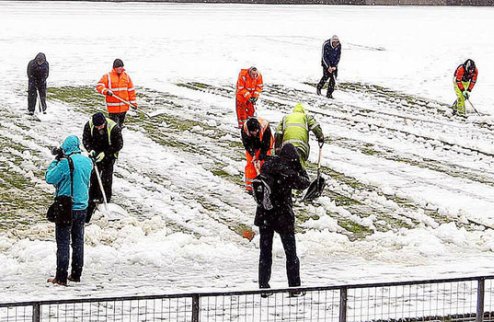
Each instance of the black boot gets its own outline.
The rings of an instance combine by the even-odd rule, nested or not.
[[[316,94],[319,95],[321,95],[321,91],[322,87],[318,86],[317,86],[316,90]]]

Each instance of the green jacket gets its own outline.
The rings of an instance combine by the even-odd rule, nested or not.
[[[302,160],[305,161],[308,159],[310,151],[309,140],[309,131],[312,131],[316,136],[319,142],[320,141],[324,140],[324,135],[319,124],[312,115],[307,115],[304,108],[301,103],[297,103],[292,113],[285,116],[278,125],[276,129],[275,140],[276,138],[275,148],[281,148],[284,144],[289,143],[293,144],[299,152]]]

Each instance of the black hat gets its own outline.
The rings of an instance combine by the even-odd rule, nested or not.
[[[113,64],[113,68],[123,67],[124,65],[122,60],[117,58],[117,59],[114,60]]]
[[[92,121],[94,126],[99,126],[103,125],[106,121],[106,119],[103,113],[99,112],[97,113],[95,113],[92,117]]]
[[[260,130],[260,125],[259,121],[255,118],[249,118],[247,121],[247,127],[250,133],[251,132],[256,130]]]

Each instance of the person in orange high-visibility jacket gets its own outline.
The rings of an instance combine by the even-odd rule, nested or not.
[[[259,96],[263,89],[263,80],[261,74],[256,67],[251,67],[248,69],[242,69],[239,74],[236,86],[236,110],[238,123],[238,127],[241,129],[248,118],[254,116],[255,112],[255,106],[259,97]]]
[[[246,150],[246,158],[247,160],[245,168],[245,179],[247,192],[252,193],[252,180],[257,176],[259,171],[267,156],[271,155],[274,143],[274,137],[270,128],[269,122],[259,117],[251,117],[245,122],[241,131],[242,142]]]
[[[466,113],[465,102],[469,97],[471,92],[476,84],[478,73],[475,63],[472,59],[467,59],[463,64],[459,65],[455,71],[454,76],[454,87],[457,98],[452,107],[453,109],[453,114],[457,113],[462,116],[465,116]]]
[[[116,122],[118,126],[122,127],[123,123],[124,123],[126,114],[129,109],[129,104],[125,103],[127,102],[131,104],[133,108],[137,108],[136,95],[135,89],[132,81],[129,75],[125,71],[123,61],[120,59],[115,59],[112,71],[102,76],[95,89],[101,94],[105,95],[107,107],[110,119]]]

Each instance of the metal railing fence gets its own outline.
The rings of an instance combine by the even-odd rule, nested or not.
[[[242,322],[285,321],[366,322],[411,322],[418,321],[469,322],[494,321],[493,297],[494,293],[494,276],[474,277],[387,283],[377,283],[282,289],[271,289],[267,295],[264,290],[176,294],[164,295],[37,301],[17,303],[0,303],[0,322],[29,321],[37,322],[44,321],[175,321],[182,322],[237,321]]]

